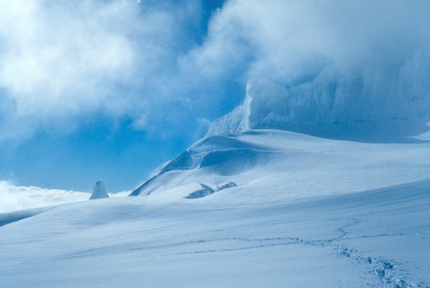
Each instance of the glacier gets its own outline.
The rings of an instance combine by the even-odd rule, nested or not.
[[[400,141],[406,141],[411,136],[426,132],[428,128],[430,105],[430,79],[422,75],[430,75],[428,68],[418,64],[411,72],[401,72],[397,77],[398,82],[381,85],[381,82],[372,83],[363,76],[340,76],[331,71],[324,71],[312,81],[288,88],[267,77],[254,77],[248,81],[246,89],[246,96],[243,104],[224,116],[214,121],[205,137],[220,135],[236,135],[244,131],[255,129],[280,129],[309,134],[326,138],[373,142]],[[421,76],[412,79],[416,73]],[[412,68],[402,67],[407,70]]]
[[[406,143],[370,143],[328,139],[275,129],[249,130],[235,136],[215,136],[200,140],[177,158],[160,167],[150,182],[136,190],[138,197],[118,197],[52,206],[37,210],[0,214],[0,277],[5,287],[115,287],[125,285],[129,287],[217,287],[221,286],[250,287],[429,287],[430,199],[430,143],[425,141]],[[201,189],[211,192],[203,197],[186,197]],[[235,150],[250,152],[250,159]]]
[[[207,134],[175,158],[162,165],[144,182],[128,194],[135,197],[114,197],[18,211],[0,214],[0,287],[7,287],[337,287],[430,287],[430,163],[430,140],[427,123],[427,93],[403,99],[399,94],[382,101],[359,81],[329,84],[322,75],[309,82],[293,87],[285,87],[266,77],[253,78],[248,83],[244,103],[228,114],[214,121]],[[95,186],[92,199],[107,194],[100,180]],[[395,105],[388,105],[392,99],[406,110],[399,114]],[[421,82],[400,90],[424,89]],[[359,101],[355,98],[357,91],[361,91]]]

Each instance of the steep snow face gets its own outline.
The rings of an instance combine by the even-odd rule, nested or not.
[[[97,199],[105,198],[109,198],[109,196],[106,191],[104,183],[100,180],[98,181],[97,181],[93,190],[93,192],[90,198],[90,200]]]
[[[375,141],[388,140],[425,132],[430,110],[430,70],[419,63],[408,62],[397,72],[393,72],[392,80],[385,83],[377,80],[377,70],[371,73],[376,79],[368,79],[364,76],[343,76],[330,70],[324,71],[312,81],[301,84],[287,89],[283,86],[267,78],[259,77],[251,79],[247,85],[246,97],[243,104],[230,113],[214,121],[206,136],[221,135],[236,135],[244,131],[263,128],[288,130],[332,138]],[[379,138],[380,133],[385,135]]]

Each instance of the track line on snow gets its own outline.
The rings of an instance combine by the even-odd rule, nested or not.
[[[401,274],[408,274],[409,270],[395,269],[401,264],[394,260],[390,260],[369,256],[362,256],[360,252],[355,249],[342,244],[332,244],[332,245],[340,256],[352,259],[352,261],[369,266],[369,274],[376,275],[385,287],[401,288],[424,287],[429,288],[430,286],[424,282],[414,283],[406,280]],[[352,222],[341,227],[336,230],[342,234],[336,238],[330,240],[330,242],[343,241],[357,239],[356,237],[346,237],[348,233],[347,229],[360,223],[359,219],[353,218]],[[370,236],[360,236],[359,238],[372,238],[396,236],[407,236],[406,234],[398,233],[393,234],[385,234]],[[372,285],[372,287],[380,287],[380,285]],[[426,232],[421,234],[427,234]]]

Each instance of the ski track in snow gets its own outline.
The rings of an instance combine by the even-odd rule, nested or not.
[[[210,254],[220,254],[225,253],[229,254],[233,252],[260,251],[267,249],[279,247],[313,247],[324,250],[325,257],[338,257],[347,261],[358,268],[357,272],[367,287],[429,287],[429,283],[423,281],[413,282],[408,280],[409,270],[404,268],[401,261],[395,259],[388,259],[361,251],[348,243],[352,240],[359,240],[365,238],[380,241],[388,237],[414,237],[419,236],[429,240],[429,232],[411,233],[397,233],[363,234],[357,237],[350,231],[370,219],[362,219],[353,213],[344,217],[331,218],[332,215],[326,212],[330,207],[322,208],[317,204],[314,208],[323,209],[324,213],[318,211],[323,217],[313,224],[307,219],[298,220],[302,214],[295,215],[302,207],[297,208],[298,210],[287,213],[282,218],[288,218],[291,212],[292,219],[278,219],[279,215],[272,220],[262,219],[258,220],[258,214],[255,222],[250,220],[242,227],[244,234],[248,234],[247,226],[251,224],[260,227],[268,227],[269,234],[273,234],[277,227],[281,228],[288,224],[294,224],[298,222],[305,225],[312,225],[305,230],[310,230],[319,224],[330,223],[330,231],[325,232],[332,236],[319,238],[308,231],[304,234],[311,233],[306,237],[296,235],[295,230],[279,229],[279,234],[288,234],[288,237],[209,237],[214,234],[225,233],[225,227],[218,230],[205,230],[196,232],[191,241],[178,241],[170,239],[173,243],[150,245],[138,244],[148,238],[135,242],[130,245],[119,245],[116,249],[112,247],[92,248],[69,254],[60,253],[59,257],[47,258],[48,262],[66,262],[71,259],[83,259],[80,261],[87,261],[94,257],[98,259],[104,255],[108,256],[114,253],[126,254],[145,253],[149,251],[163,257],[172,258],[193,255],[200,256],[204,258]],[[19,265],[35,265],[28,261],[24,261]],[[201,239],[201,234],[210,236]],[[313,206],[309,208],[304,208],[307,213]]]
[[[131,252],[141,250],[145,251],[159,249],[182,247],[186,246],[194,248],[189,252],[183,252],[172,254],[167,254],[164,256],[173,256],[195,254],[202,254],[248,250],[274,247],[277,246],[289,246],[294,245],[309,246],[329,248],[340,257],[346,257],[350,262],[360,265],[367,266],[368,273],[371,277],[376,276],[380,279],[380,283],[367,285],[373,287],[381,287],[381,285],[398,288],[407,287],[429,287],[426,283],[422,282],[417,284],[403,279],[409,270],[397,269],[400,263],[393,259],[389,260],[367,255],[353,248],[339,243],[349,239],[347,229],[361,222],[359,219],[351,219],[353,221],[335,230],[339,235],[333,238],[327,239],[306,240],[298,237],[250,238],[233,237],[231,238],[206,239],[175,243],[168,245],[144,246],[132,248],[126,250]],[[230,246],[239,246],[234,248],[209,249],[203,250],[194,250],[201,244],[219,246],[217,243],[227,243],[225,242],[234,243]],[[74,255],[69,256],[70,258],[81,257],[85,257],[102,254],[98,249],[91,249]],[[367,236],[362,236],[359,238],[380,238],[396,236],[409,236],[405,234],[400,233],[398,234],[386,234]],[[430,233],[419,233],[426,236]]]
[[[404,280],[407,270],[396,269],[399,263],[394,260],[381,259],[377,257],[367,256],[351,247],[348,247],[342,244],[336,244],[347,238],[348,234],[347,229],[356,224],[360,223],[360,219],[353,219],[351,223],[343,226],[336,230],[340,235],[334,238],[321,240],[307,240],[295,237],[256,238],[227,238],[199,240],[192,241],[163,246],[147,246],[130,249],[131,251],[138,250],[145,250],[169,248],[173,248],[177,246],[185,246],[192,245],[193,247],[199,244],[210,244],[222,242],[236,242],[247,245],[234,248],[213,249],[205,250],[195,250],[191,252],[185,252],[173,254],[172,255],[202,254],[213,253],[238,251],[273,247],[280,246],[299,245],[321,247],[329,247],[339,255],[343,257],[348,257],[350,262],[368,266],[368,274],[373,275],[377,275],[381,282],[377,284],[368,284],[373,287],[380,287],[381,284],[385,284],[391,287],[399,288],[408,287],[429,287],[426,283],[422,282],[417,284]],[[362,236],[362,238],[380,238],[394,236],[408,236],[404,234],[394,234],[390,235],[384,234],[371,236]],[[419,233],[425,235],[429,235],[429,233]]]

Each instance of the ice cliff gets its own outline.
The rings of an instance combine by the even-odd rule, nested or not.
[[[231,136],[249,130],[266,128],[288,130],[332,138],[372,138],[382,134],[386,140],[400,134],[405,137],[409,133],[415,135],[425,128],[430,110],[430,74],[423,65],[407,63],[399,70],[395,72],[393,77],[384,76],[379,78],[372,74],[372,79],[364,75],[353,75],[343,76],[333,72],[325,71],[311,81],[288,88],[268,78],[262,77],[256,77],[248,80],[245,99],[242,105],[212,123],[206,137],[217,135]]]

